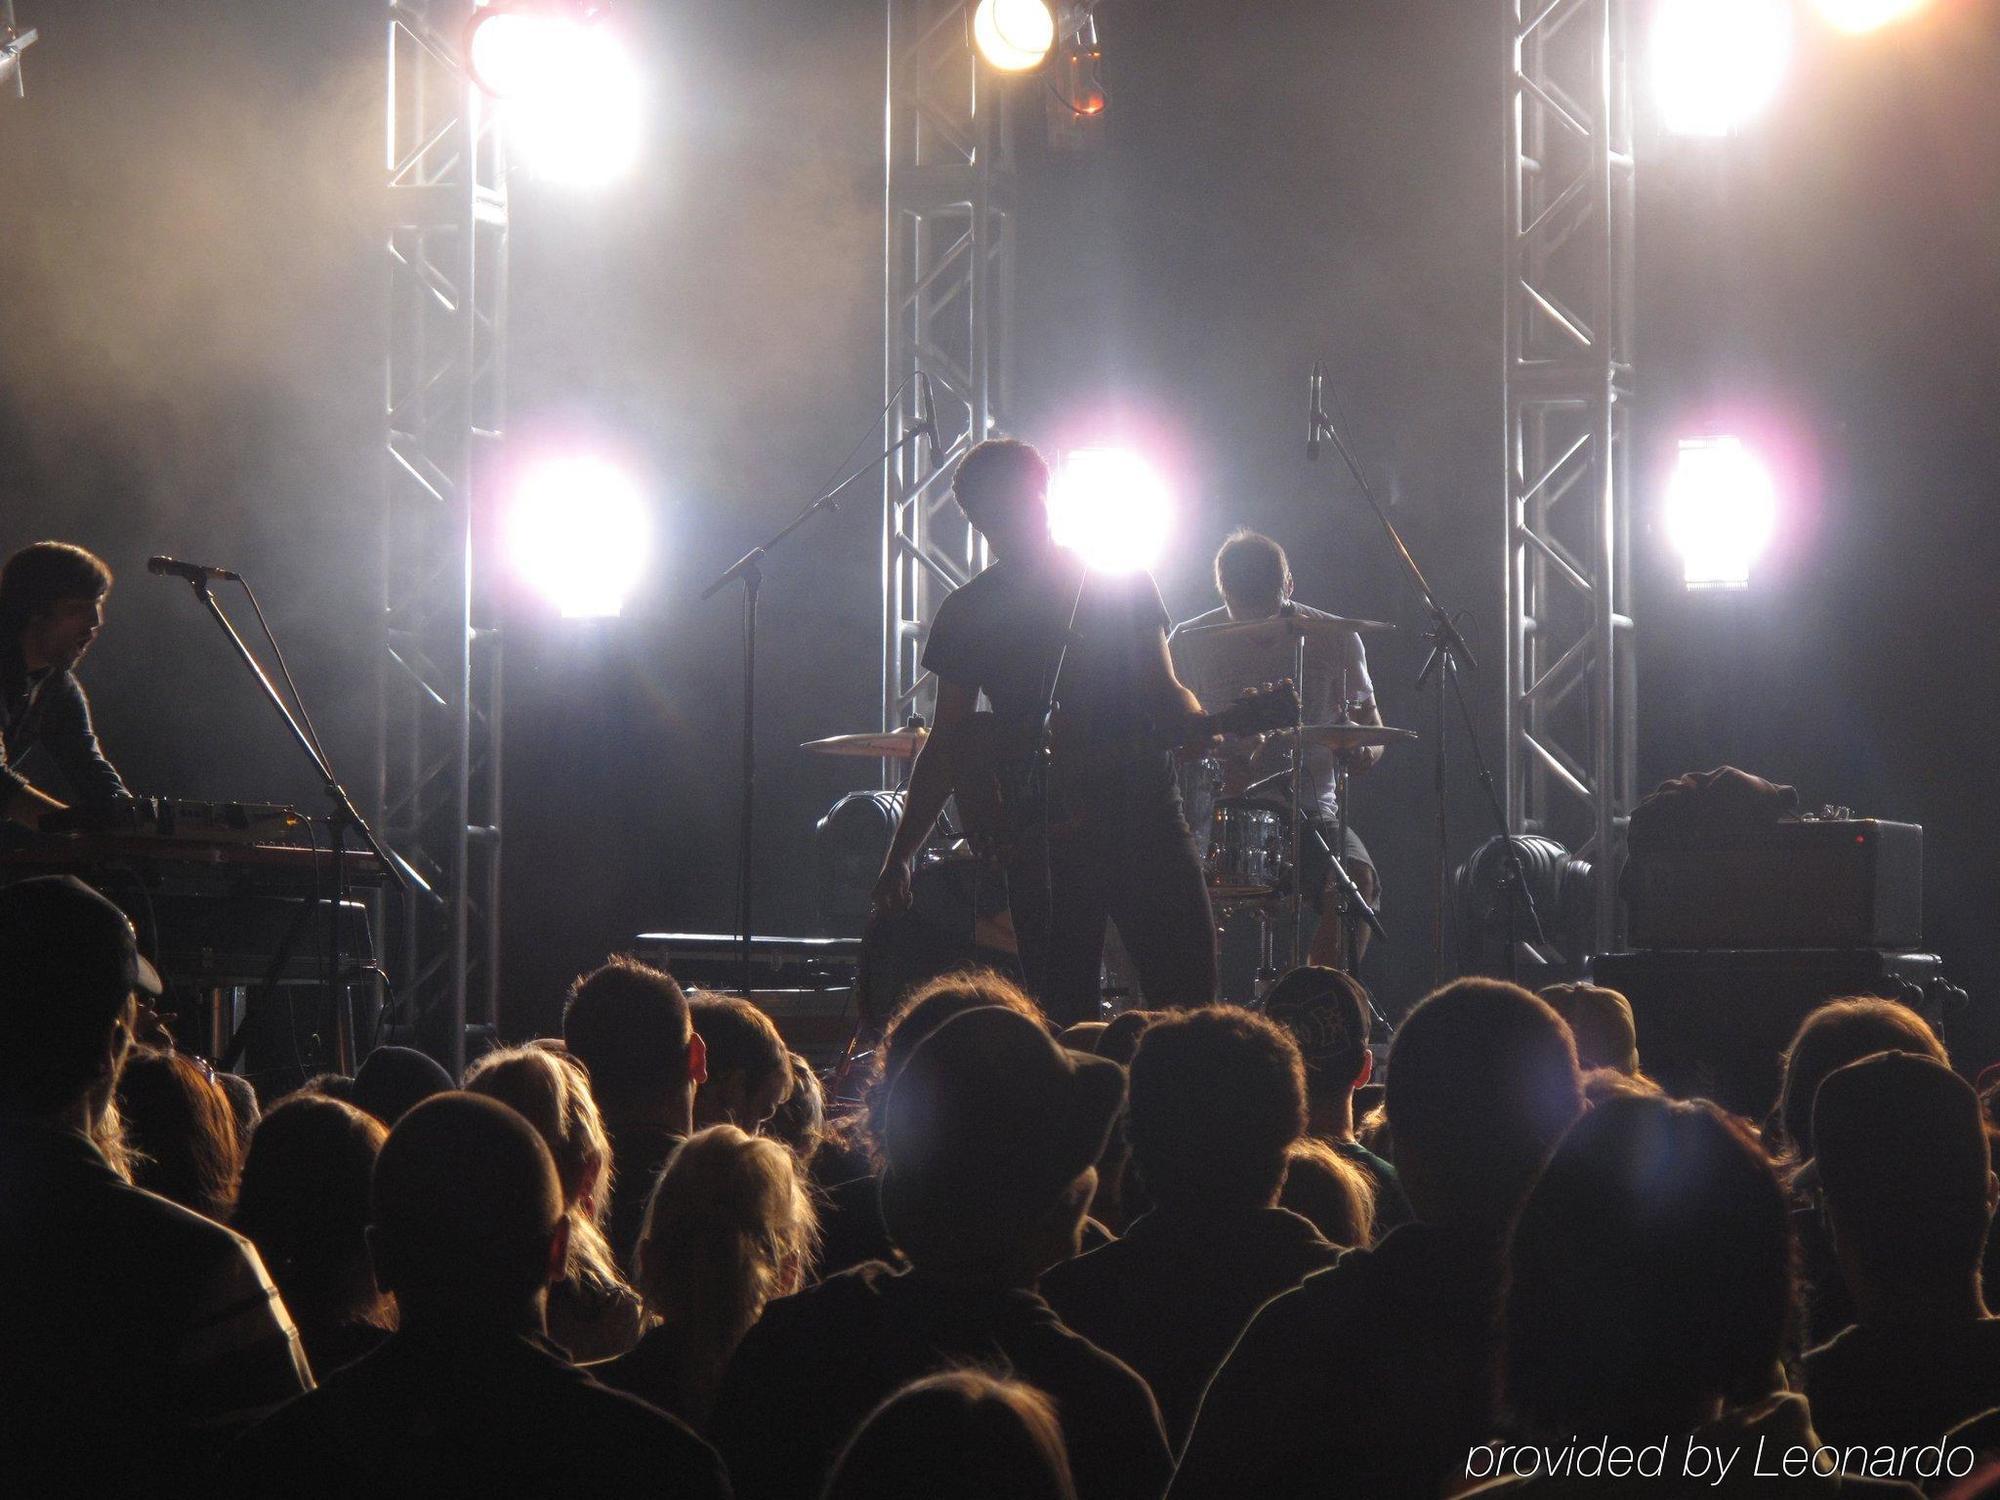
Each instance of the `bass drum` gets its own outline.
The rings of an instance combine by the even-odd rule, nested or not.
[[[860,934],[869,915],[873,888],[889,849],[903,810],[905,795],[901,790],[856,790],[841,796],[816,825],[814,842],[817,900],[820,916],[828,932],[847,935]]]

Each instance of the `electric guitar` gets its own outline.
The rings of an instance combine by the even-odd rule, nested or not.
[[[1072,836],[1081,829],[1088,815],[1078,785],[1087,777],[1147,751],[1164,751],[1196,745],[1219,735],[1250,735],[1295,725],[1300,709],[1295,687],[1288,679],[1272,687],[1248,690],[1227,708],[1216,713],[1191,716],[1165,730],[1147,727],[1094,746],[1088,755],[1066,740],[1061,713],[1052,720],[1048,764],[1040,765],[1032,727],[1003,723],[988,711],[971,714],[954,737],[953,790],[960,827],[979,856],[1004,861],[1027,832],[1044,823],[1052,840]]]

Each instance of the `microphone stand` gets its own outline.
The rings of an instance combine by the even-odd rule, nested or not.
[[[382,844],[334,772],[315,733],[302,726],[300,716],[311,725],[302,703],[297,717],[211,593],[209,575],[204,572],[188,579],[195,595],[220,628],[323,781],[328,800],[334,879],[329,912],[326,996],[335,1024],[336,1067],[351,1074],[355,1064],[353,1022],[344,998],[344,974],[341,966],[342,928],[349,892],[345,844],[349,829],[356,831],[401,894],[409,891],[413,880],[428,893],[428,885]],[[228,1066],[240,1052],[248,1016],[230,1043],[222,1065]],[[269,628],[258,609],[259,620],[269,636]],[[249,594],[249,586],[239,575],[237,579]],[[286,670],[286,682],[297,692]]]
[[[753,991],[753,848],[756,770],[755,739],[755,688],[758,598],[763,579],[762,565],[768,555],[822,510],[837,513],[839,498],[853,483],[921,437],[936,438],[917,426],[886,447],[882,454],[809,502],[794,520],[729,566],[698,597],[705,602],[737,580],[743,583],[743,707],[740,750],[741,797],[739,827],[738,918],[743,994],[747,1000]]]
[[[1435,688],[1437,730],[1433,772],[1436,813],[1435,842],[1435,911],[1432,937],[1434,986],[1444,983],[1445,914],[1449,895],[1447,806],[1447,691],[1456,698],[1462,724],[1489,810],[1503,842],[1507,923],[1507,978],[1517,979],[1516,896],[1523,900],[1538,939],[1545,948],[1549,944],[1522,869],[1518,848],[1486,762],[1460,680],[1460,660],[1476,671],[1479,666],[1457,623],[1458,617],[1441,606],[1407,544],[1367,480],[1340,431],[1321,405],[1321,370],[1316,365],[1310,403],[1311,434],[1309,457],[1316,457],[1318,438],[1330,439],[1378,519],[1432,622],[1425,637],[1431,647],[1415,683],[1419,690]]]

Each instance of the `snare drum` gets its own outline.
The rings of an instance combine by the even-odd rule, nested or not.
[[[1217,798],[1211,814],[1205,873],[1212,900],[1229,902],[1254,901],[1270,897],[1280,888],[1286,867],[1287,815],[1284,808],[1265,799]]]

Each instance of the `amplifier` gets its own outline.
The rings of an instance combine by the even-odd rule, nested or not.
[[[1783,1054],[1803,1017],[1829,1000],[1863,994],[1901,1000],[1941,1030],[1947,1001],[1959,995],[1943,980],[1939,957],[1926,953],[1855,949],[1755,950],[1739,951],[1662,951],[1603,954],[1592,962],[1593,981],[1623,993],[1632,1005],[1642,1068],[1675,1096],[1701,1096],[1759,1121],[1778,1100]]]
[[[1635,949],[1722,949],[1907,948],[1922,942],[1922,830],[1919,825],[1870,819],[1782,821],[1721,838],[1712,835],[1655,841],[1632,852],[1623,877],[1629,943]]]

